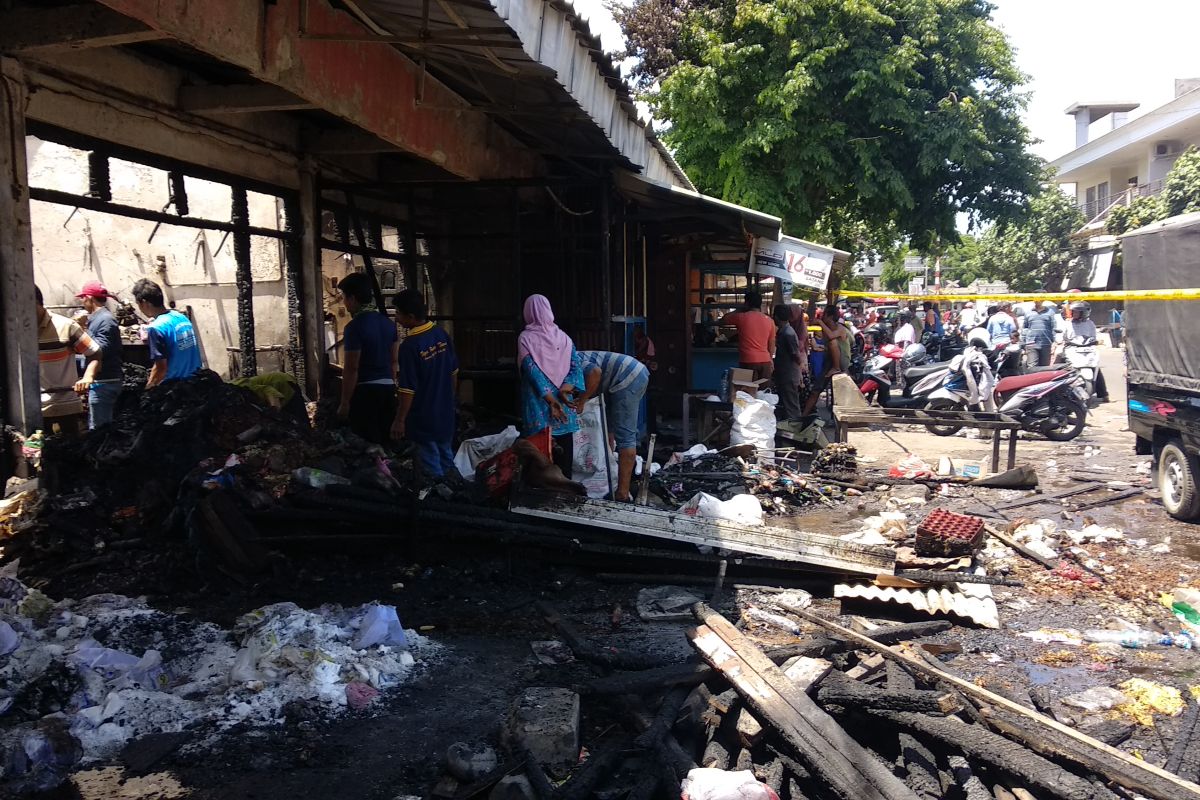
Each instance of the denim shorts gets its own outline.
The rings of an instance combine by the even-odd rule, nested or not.
[[[640,407],[648,386],[649,376],[647,370],[641,370],[637,376],[625,387],[609,395],[607,399],[609,406],[609,417],[612,423],[612,430],[617,449],[636,448],[639,437],[639,419]]]

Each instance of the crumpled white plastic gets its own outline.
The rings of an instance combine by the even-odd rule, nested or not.
[[[771,788],[755,779],[754,774],[748,771],[732,772],[710,768],[698,768],[690,771],[681,784],[682,800],[779,800],[778,796]]]
[[[681,509],[683,513],[701,518],[724,520],[744,525],[763,525],[763,511],[759,500],[751,494],[737,495],[727,501],[722,501],[715,497],[701,491],[691,498]]]

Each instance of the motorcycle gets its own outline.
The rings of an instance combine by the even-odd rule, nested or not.
[[[1099,353],[1096,348],[1096,339],[1092,337],[1076,336],[1064,344],[1063,356],[1066,363],[1078,373],[1083,382],[1083,387],[1087,395],[1086,403],[1095,395],[1095,384],[1100,365]]]
[[[953,368],[957,377],[930,397],[929,411],[979,409],[990,410],[989,406],[1021,422],[1023,430],[1040,434],[1053,441],[1068,441],[1081,434],[1086,424],[1087,404],[1082,377],[1071,368],[1007,376],[995,382],[988,359],[975,348],[980,357],[964,357],[970,364]],[[931,433],[943,436],[953,435],[967,425],[961,424],[930,426]],[[1005,349],[1005,358],[1014,356]],[[987,389],[991,392],[982,400]]]
[[[922,363],[927,361],[922,348],[912,347],[905,349],[893,344],[881,346],[879,353],[869,361],[864,370],[864,378],[859,387],[868,400],[888,408],[922,408],[927,403],[929,394],[940,385],[949,366],[945,363]]]

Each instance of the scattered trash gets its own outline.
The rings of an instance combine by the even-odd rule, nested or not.
[[[752,495],[737,495],[724,502],[711,495],[701,492],[696,495],[680,509],[683,513],[703,518],[714,519],[754,526],[763,524],[763,509],[758,500]]]
[[[295,470],[292,474],[294,480],[299,484],[309,488],[321,490],[333,485],[350,485],[351,481],[343,477],[319,469],[308,467],[303,467]]]
[[[447,771],[458,780],[468,783],[477,781],[496,770],[499,765],[499,759],[495,750],[486,744],[470,745],[459,741],[448,748],[446,756]]]
[[[539,663],[550,666],[571,663],[575,661],[574,653],[566,643],[556,640],[544,640],[530,642],[531,649]]]
[[[1065,644],[1079,646],[1084,645],[1084,638],[1079,631],[1068,629],[1042,629],[1037,631],[1021,632],[1017,635],[1044,644]]]
[[[852,474],[858,472],[858,460],[857,449],[852,445],[844,443],[833,443],[822,448],[813,459],[809,470],[814,474]]]
[[[1108,643],[1117,644],[1124,648],[1135,649],[1141,649],[1155,647],[1175,647],[1187,650],[1193,649],[1194,641],[1191,636],[1186,633],[1173,634],[1162,634],[1146,630],[1087,630],[1083,635],[1086,641],[1097,643]]]
[[[460,445],[454,457],[454,463],[461,476],[465,479],[470,480],[474,479],[476,467],[481,463],[495,456],[512,446],[520,436],[515,426],[508,426],[505,430],[496,434],[464,440]]]
[[[1109,687],[1094,687],[1085,691],[1062,698],[1061,702],[1065,705],[1094,713],[1102,711],[1106,711],[1129,702],[1129,698],[1119,690]]]
[[[379,645],[387,645],[407,649],[407,640],[394,606],[373,604],[368,606],[358,626],[358,631],[352,644],[354,649],[360,650]]]
[[[361,710],[372,704],[379,696],[379,690],[365,683],[358,681],[352,681],[346,685],[345,691],[347,704],[352,710]]]
[[[888,476],[896,478],[904,478],[933,477],[935,473],[933,467],[915,455],[910,453],[898,462],[890,467]]]
[[[1179,689],[1139,678],[1132,678],[1117,686],[1127,698],[1126,702],[1120,704],[1117,710],[1144,727],[1153,727],[1155,714],[1175,717],[1183,712],[1185,704]]]
[[[683,780],[680,787],[683,800],[779,800],[778,795],[768,786],[758,781],[750,771],[734,772],[710,768],[697,768],[691,770]]]
[[[638,616],[644,621],[688,621],[693,620],[692,607],[702,599],[687,590],[674,586],[660,586],[640,590],[636,601]]]

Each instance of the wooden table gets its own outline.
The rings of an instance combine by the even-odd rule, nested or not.
[[[1001,438],[1003,431],[1009,431],[1007,462],[1007,470],[1015,468],[1017,439],[1021,424],[1010,416],[996,412],[984,412],[877,408],[872,408],[841,411],[834,409],[834,416],[837,423],[838,441],[848,442],[848,428],[875,425],[891,427],[902,425],[919,425],[928,428],[935,425],[960,424],[964,427],[969,427],[992,431],[992,451],[991,472],[999,472]]]

